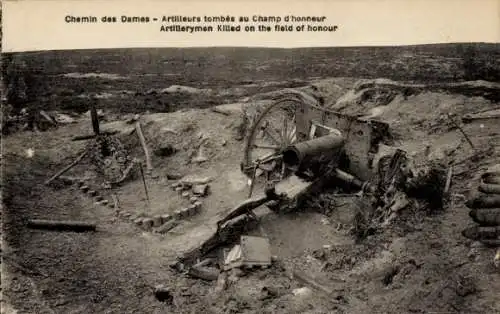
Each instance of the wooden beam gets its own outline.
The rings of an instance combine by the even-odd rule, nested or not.
[[[95,224],[77,221],[58,221],[50,220],[34,219],[30,219],[27,224],[28,228],[35,229],[42,229],[56,231],[68,231],[79,232],[92,231],[96,231],[96,226]]]

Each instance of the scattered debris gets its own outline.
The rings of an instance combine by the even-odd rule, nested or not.
[[[240,244],[234,246],[224,258],[224,271],[239,267],[251,268],[256,266],[259,267],[268,267],[271,263],[271,258],[270,247],[268,239],[260,237],[242,236],[240,239]]]
[[[72,117],[66,114],[58,113],[56,113],[54,114],[56,123],[61,124],[70,124],[78,122]]]
[[[297,297],[304,298],[302,297],[307,297],[311,295],[312,295],[313,291],[310,288],[306,287],[300,287],[302,288],[297,288],[292,290],[292,294]]]
[[[213,112],[221,114],[227,116],[231,115],[231,113],[215,106],[216,107],[212,107],[209,109]]]
[[[269,266],[271,263],[271,257],[270,244],[268,238],[249,236],[242,236],[240,240],[241,251],[241,255],[243,260],[243,266],[250,268],[256,266]]]
[[[352,150],[343,151],[350,137],[339,135],[350,130],[342,130],[334,136],[322,134],[319,138],[288,146],[287,152],[298,153],[283,164],[296,163],[306,167],[302,173],[298,171],[280,182],[289,183],[289,189],[268,189],[265,196],[248,200],[231,210],[217,222],[217,230],[215,230],[215,220],[206,223],[203,236],[198,235],[199,228],[193,232],[193,241],[184,245],[199,245],[190,261],[182,264],[190,276],[209,281],[217,281],[215,291],[223,291],[228,284],[235,283],[243,271],[239,268],[268,267],[272,261],[269,240],[262,237],[240,236],[251,223],[258,222],[260,217],[252,211],[263,205],[275,208],[277,212],[286,207],[298,209],[297,202],[289,206],[288,202],[316,190],[323,191],[327,181],[334,192],[328,191],[334,199],[337,195],[351,196],[365,219],[359,224],[361,233],[366,237],[376,229],[387,226],[405,213],[415,208],[419,201],[427,201],[433,209],[441,207],[443,195],[450,193],[454,168],[441,165],[427,164],[420,169],[411,169],[405,151],[398,150],[381,158],[378,173],[372,173],[361,165],[367,160],[351,155]],[[140,228],[162,234],[167,233],[180,224],[180,219],[188,217],[201,208],[200,198],[209,195],[211,178],[182,178],[182,174],[166,173],[167,180],[179,180],[170,186],[184,198],[172,215],[156,215],[152,217],[141,217],[125,211],[119,211],[119,217],[132,221]],[[475,222],[482,225],[470,231],[471,237],[488,241],[498,240],[499,212],[494,208],[471,209],[470,215]],[[299,271],[292,271],[294,277],[307,286],[291,291],[296,297],[311,296],[313,289],[329,294],[334,290],[320,283],[321,278],[309,276]],[[413,262],[387,268],[383,281],[385,285],[401,282],[417,268]],[[193,261],[206,256],[220,246],[234,244],[239,236],[239,242],[224,254],[223,266],[213,267],[214,262],[207,259],[192,266]],[[148,170],[152,167],[138,115],[126,122],[134,125],[145,153]],[[498,177],[490,176],[479,185],[479,191],[488,194],[498,193]],[[156,297],[162,302],[173,302],[173,289],[162,286],[154,288]],[[336,157],[346,158],[346,164],[354,165],[369,178],[362,180],[346,171],[350,171]],[[177,152],[173,145],[166,144],[152,151],[157,156],[169,156]],[[458,295],[465,296],[475,292],[465,280],[460,280],[457,285],[456,291]],[[275,286],[267,286],[261,289],[267,299],[282,295]],[[326,264],[333,251],[331,246],[325,246],[316,257]],[[368,90],[363,93],[378,102],[390,102],[394,94],[370,95]],[[345,253],[344,266],[348,268],[358,263],[359,255],[351,256]],[[205,148],[202,144],[193,162],[203,162],[209,160],[205,155]],[[88,182],[89,186],[81,182],[80,189],[91,194],[97,194],[94,182]],[[251,186],[259,180],[265,180],[262,169],[255,167]],[[327,159],[315,158],[333,149],[339,149],[339,154]],[[309,145],[333,139],[337,141],[324,146],[305,149]],[[243,139],[246,131],[244,120],[238,127],[238,139]],[[280,168],[282,155],[272,161],[268,169]],[[314,160],[322,164],[312,173],[308,162]],[[360,127],[352,136],[362,137],[366,129]],[[208,134],[201,133],[194,141],[205,140]],[[118,198],[113,194],[113,206],[118,211]],[[144,174],[142,178],[148,201],[149,197]],[[372,153],[367,146],[360,145],[362,151]],[[495,263],[500,263],[500,250],[495,257]],[[102,196],[95,196],[99,203],[106,201]],[[92,137],[100,139],[104,132]],[[330,224],[326,219],[321,222],[326,225]],[[326,121],[333,125],[336,120]],[[58,173],[61,180],[67,179]],[[225,116],[231,113],[219,112]],[[267,275],[273,272],[261,271]],[[207,206],[214,203],[211,199]],[[321,271],[328,270],[326,266]],[[67,181],[75,183],[73,179]]]
[[[208,267],[196,265],[194,265],[189,269],[188,274],[193,277],[209,281],[215,281],[218,279],[219,275],[219,270],[213,267]]]
[[[182,178],[183,176],[182,174],[174,172],[169,172],[165,174],[165,177],[169,180],[178,180]]]
[[[333,292],[333,290],[320,284],[302,272],[297,270],[295,270],[291,273],[293,273],[293,278],[295,278],[304,284],[310,286],[316,290],[326,294],[330,296]]]

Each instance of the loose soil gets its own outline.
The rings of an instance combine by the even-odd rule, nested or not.
[[[212,178],[209,195],[204,198],[202,212],[186,220],[170,234],[162,235],[146,232],[117,217],[113,209],[98,205],[73,186],[45,187],[43,181],[78,155],[85,143],[70,141],[73,136],[91,132],[90,121],[82,118],[75,123],[44,133],[19,132],[4,138],[2,155],[4,208],[3,215],[2,307],[6,313],[430,313],[500,313],[500,273],[492,265],[494,250],[468,241],[459,232],[472,223],[463,200],[474,186],[481,171],[500,160],[498,120],[482,120],[462,125],[478,151],[484,151],[483,157],[473,162],[467,159],[474,153],[459,131],[450,124],[444,114],[452,113],[458,121],[460,115],[498,108],[499,104],[480,96],[470,96],[444,90],[425,89],[405,96],[399,88],[389,88],[393,96],[376,98],[372,95],[385,95],[377,84],[359,100],[356,88],[362,83],[354,78],[310,81],[328,93],[328,106],[346,113],[373,116],[390,124],[397,146],[408,151],[418,165],[425,163],[424,152],[429,145],[431,160],[466,160],[454,168],[451,203],[443,211],[429,215],[416,211],[405,213],[391,225],[358,243],[347,233],[356,204],[349,198],[342,198],[328,216],[306,207],[286,216],[272,214],[264,218],[259,229],[253,233],[268,237],[278,261],[270,268],[246,273],[234,280],[224,292],[215,291],[215,283],[190,278],[173,271],[170,266],[178,255],[177,245],[190,240],[190,232],[217,214],[234,206],[248,196],[247,178],[240,173],[239,166],[243,156],[243,142],[234,138],[243,107],[258,106],[265,95],[223,107],[227,115],[207,109],[193,109],[141,115],[141,120],[151,151],[167,144],[173,146],[177,152],[167,157],[153,156],[153,177],[147,177],[149,203],[141,179],[128,182],[117,191],[121,206],[131,213],[152,215],[169,213],[187,204],[170,186],[175,180],[166,179],[168,173]],[[98,231],[94,233],[64,233],[30,230],[24,227],[27,218],[74,219],[98,222]],[[130,135],[131,125],[124,123],[126,116],[105,111],[108,121],[102,124],[103,129],[119,130],[118,136],[130,150],[132,157],[144,158],[136,135]],[[312,293],[293,294],[294,289],[308,286],[291,272],[302,272],[332,292],[327,295],[316,290]],[[172,304],[159,302],[152,291],[157,283],[170,287],[175,300]],[[71,170],[71,176],[92,177],[92,169],[86,161]],[[202,141],[207,162],[193,162]],[[34,155],[28,158],[27,149],[34,149]],[[291,83],[283,82],[275,90]]]

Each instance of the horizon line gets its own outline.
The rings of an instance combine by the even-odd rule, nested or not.
[[[145,49],[241,49],[282,50],[314,49],[330,49],[375,48],[387,48],[410,47],[435,46],[458,45],[475,45],[479,44],[488,45],[500,45],[500,42],[489,42],[480,41],[476,42],[455,42],[443,43],[443,42],[419,44],[407,44],[385,45],[370,45],[348,46],[320,46],[286,47],[273,47],[251,46],[226,46],[222,45],[218,46],[189,46],[183,47],[179,46],[165,47],[157,46],[143,47],[139,46],[135,47],[116,47],[94,48],[57,49],[38,50],[36,49],[30,50],[6,52],[2,51],[1,54],[37,53],[62,51],[60,52],[69,51],[78,51],[101,50],[113,50],[128,49],[132,50]]]

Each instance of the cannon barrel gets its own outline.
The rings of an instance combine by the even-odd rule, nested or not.
[[[283,152],[283,162],[289,166],[298,166],[306,159],[320,155],[320,154],[333,152],[340,148],[344,145],[345,140],[342,136],[335,134],[331,134],[323,136],[314,139],[292,145],[286,148]]]

